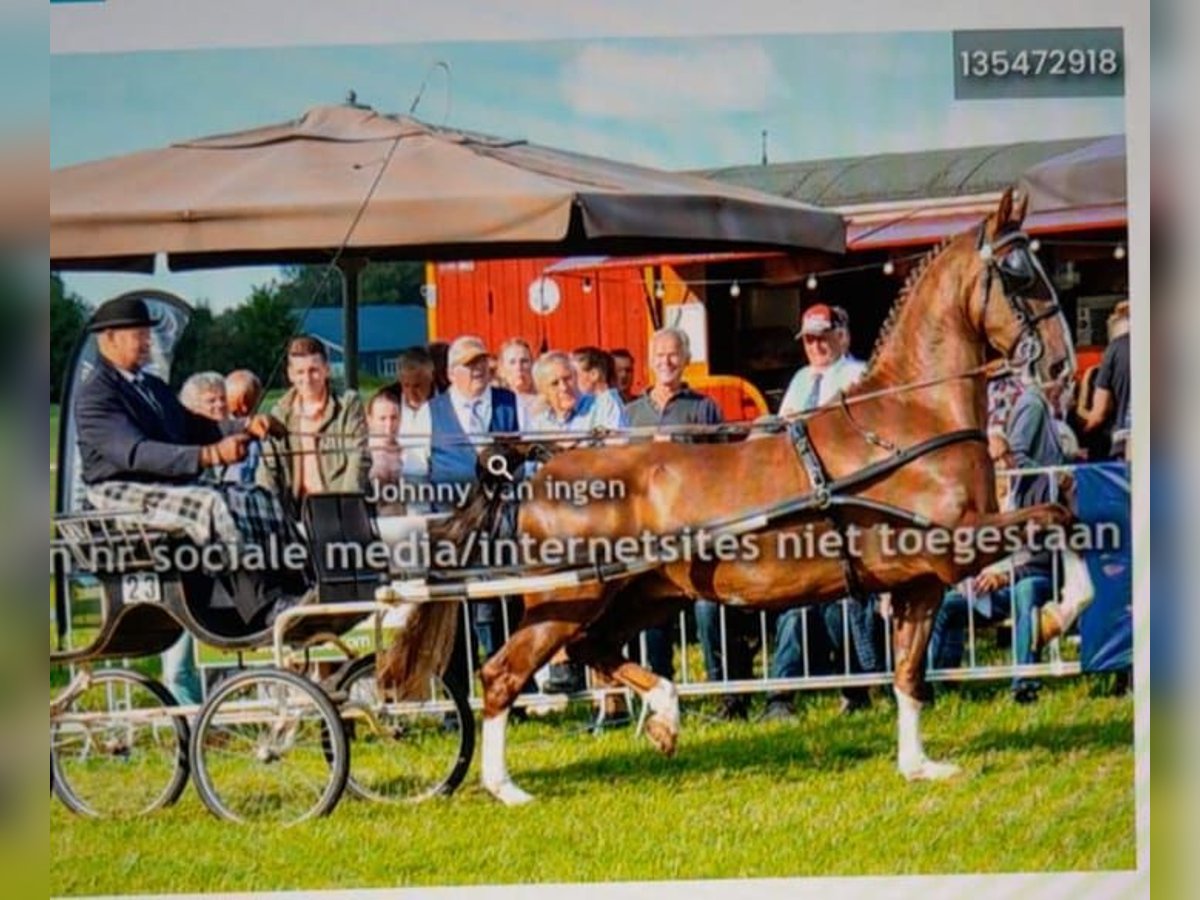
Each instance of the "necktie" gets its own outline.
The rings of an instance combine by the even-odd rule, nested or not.
[[[160,405],[153,395],[145,381],[144,377],[140,373],[133,378],[133,385],[141,397],[146,401],[156,414],[161,417],[163,412]]]
[[[803,407],[804,411],[811,410],[819,405],[819,398],[820,388],[823,377],[823,373],[818,373],[814,375],[810,391]]]
[[[470,434],[480,434],[486,431],[486,424],[482,419],[482,400],[473,400],[470,405]]]

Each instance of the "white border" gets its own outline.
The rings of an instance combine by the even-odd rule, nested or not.
[[[746,0],[615,0],[587,6],[577,0],[440,0],[436,4],[378,0],[106,0],[102,3],[50,5],[50,54],[238,47],[633,36],[910,31],[949,31],[957,28],[1124,27],[1126,39],[1126,127],[1129,174],[1129,271],[1133,318],[1134,460],[1150,460],[1149,431],[1149,3],[1144,0],[1015,0],[949,3],[944,0],[837,0],[833,2]],[[816,879],[650,883],[635,885],[532,886],[325,892],[327,896],[472,897],[687,897],[691,900],[729,896],[735,885],[752,896],[862,897],[884,892],[899,897],[997,897],[1128,896],[1149,891],[1149,705],[1148,698],[1149,520],[1149,467],[1135,464],[1133,475],[1135,673],[1138,695],[1135,708],[1137,872],[995,876]]]

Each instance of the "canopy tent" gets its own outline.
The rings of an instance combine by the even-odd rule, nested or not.
[[[429,125],[411,117],[387,116],[358,106],[315,107],[298,120],[57,169],[50,172],[51,266],[57,270],[153,271],[155,254],[165,254],[171,269],[337,261],[346,277],[347,371],[353,382],[358,271],[367,259],[439,259],[695,251],[741,248],[804,248],[840,254],[845,248],[845,228],[841,216],[806,204],[688,175],[667,172],[511,140]]]
[[[1021,178],[1019,188],[1029,193],[1029,208],[1031,213],[1088,207],[1125,206],[1127,199],[1126,176],[1126,143],[1123,134],[1104,138],[1069,152],[1056,156],[1028,169]]]

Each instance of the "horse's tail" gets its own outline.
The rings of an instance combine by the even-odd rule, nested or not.
[[[430,678],[445,671],[457,632],[459,606],[456,602],[402,603],[398,608],[402,620],[387,651],[377,659],[376,674],[379,685],[383,688],[395,691],[397,699],[427,699]]]
[[[377,661],[377,681],[382,688],[394,689],[400,699],[421,699],[432,675],[444,672],[456,637],[460,608],[459,603],[448,601],[430,601],[422,603],[405,603],[398,607],[402,620],[390,647]],[[430,523],[429,536],[433,547],[445,545],[461,548],[470,532],[492,534],[501,526],[502,512],[507,506],[515,512],[514,504],[502,500],[497,492],[476,488],[460,509],[447,519]],[[471,565],[475,560],[461,559],[459,565]]]

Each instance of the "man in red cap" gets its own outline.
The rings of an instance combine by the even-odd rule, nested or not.
[[[849,388],[865,371],[865,363],[849,355],[848,315],[843,308],[817,303],[804,312],[797,338],[802,340],[809,364],[798,371],[791,382],[779,409],[779,415],[797,414],[833,401],[839,391]],[[821,611],[825,628],[808,628],[810,658],[810,671],[818,674],[840,672],[848,649],[844,647],[842,614],[844,609],[853,644],[854,669],[868,672],[878,667],[872,648],[871,606],[858,598],[846,597],[840,604],[829,604]],[[776,623],[776,650],[772,659],[771,678],[788,678],[801,676],[805,669],[801,644],[803,608],[794,608],[780,614]],[[791,694],[781,692],[769,696],[764,718],[781,719],[794,717]],[[869,705],[869,698],[864,687],[843,689],[843,710],[849,711]]]
[[[848,316],[840,307],[831,307],[823,303],[812,306],[803,314],[797,339],[802,340],[809,364],[798,371],[791,381],[780,407],[779,415],[787,415],[802,412],[831,401],[839,391],[847,388],[861,376],[866,365],[849,354]]]

